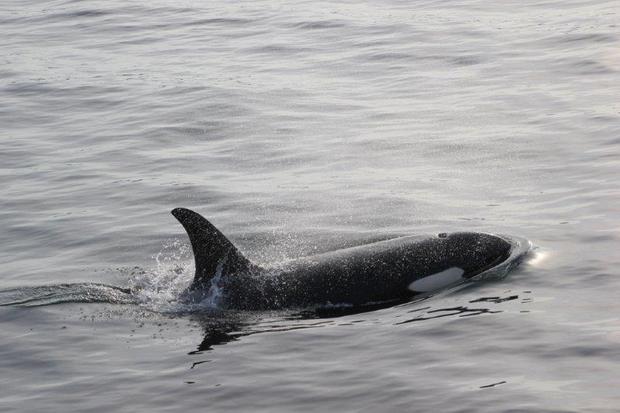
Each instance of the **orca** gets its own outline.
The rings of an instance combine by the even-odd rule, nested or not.
[[[470,232],[442,233],[430,236],[405,236],[301,258],[269,267],[263,267],[250,262],[216,227],[196,212],[183,208],[176,208],[170,212],[182,224],[190,239],[195,261],[195,276],[186,293],[194,300],[209,300],[212,305],[221,309],[250,310],[270,310],[288,308],[306,308],[314,306],[348,306],[356,308],[384,303],[403,302],[418,294],[425,294],[462,283],[506,261],[511,256],[512,244],[498,235]]]

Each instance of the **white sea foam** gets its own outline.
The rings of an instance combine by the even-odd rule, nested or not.
[[[137,269],[130,274],[129,285],[131,292],[141,305],[152,311],[163,312],[177,312],[187,310],[184,300],[184,292],[191,281],[194,273],[191,255],[191,247],[177,240],[163,245],[161,251],[154,256],[156,266],[152,269]]]

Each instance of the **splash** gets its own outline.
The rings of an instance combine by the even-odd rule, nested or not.
[[[539,248],[536,248],[532,254],[532,258],[528,260],[528,265],[541,268],[545,266],[545,261],[547,261],[550,256],[551,255],[549,251],[546,251]]]
[[[162,248],[153,258],[155,262],[155,267],[148,270],[133,271],[129,274],[129,289],[139,305],[151,311],[165,313],[176,313],[190,310],[191,303],[186,302],[187,298],[184,293],[193,277],[193,269],[190,246],[178,240],[174,240],[163,244]]]
[[[220,282],[223,273],[223,269],[228,257],[226,254],[223,258],[218,261],[215,275],[211,279],[211,284],[206,296],[201,303],[204,307],[216,309],[219,307],[220,302],[223,295],[223,287],[221,287]]]
[[[227,258],[220,260],[208,291],[189,291],[188,288],[194,276],[194,267],[190,246],[177,240],[163,244],[161,249],[153,258],[155,262],[154,268],[148,269],[136,267],[118,269],[122,278],[127,280],[124,287],[90,282],[57,284],[14,288],[0,291],[0,306],[23,306],[32,307],[71,303],[99,303],[135,305],[147,311],[171,315],[217,312],[224,292],[220,283]]]
[[[135,272],[130,275],[129,282],[129,289],[139,305],[151,311],[169,314],[184,314],[189,313],[218,311],[224,292],[220,282],[227,259],[227,255],[219,261],[208,291],[189,291],[188,287],[194,277],[194,267],[190,245],[175,240],[163,245],[161,251],[153,257],[157,266],[151,270]]]

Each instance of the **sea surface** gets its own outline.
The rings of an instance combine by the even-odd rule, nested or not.
[[[181,412],[619,412],[620,406],[620,7],[619,1],[397,1],[235,1],[3,0],[0,4],[0,402],[1,412]],[[292,311],[270,312],[197,311],[177,299],[193,277],[193,259],[186,234],[169,212],[176,207],[192,208],[207,217],[255,263],[271,263],[401,235],[468,230],[525,237],[535,246],[525,261],[508,275],[378,311],[308,317]]]

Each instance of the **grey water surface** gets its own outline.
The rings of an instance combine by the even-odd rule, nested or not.
[[[65,1],[3,0],[0,9],[0,412],[74,411],[455,412],[620,412],[620,4],[616,1],[342,1]],[[365,313],[309,317],[294,312],[262,313],[195,311],[179,302],[179,294],[191,280],[193,264],[187,237],[168,211],[182,205],[204,214],[253,261],[269,263],[399,235],[464,230],[506,234],[529,239],[536,247],[520,267],[509,274],[425,299]]]

